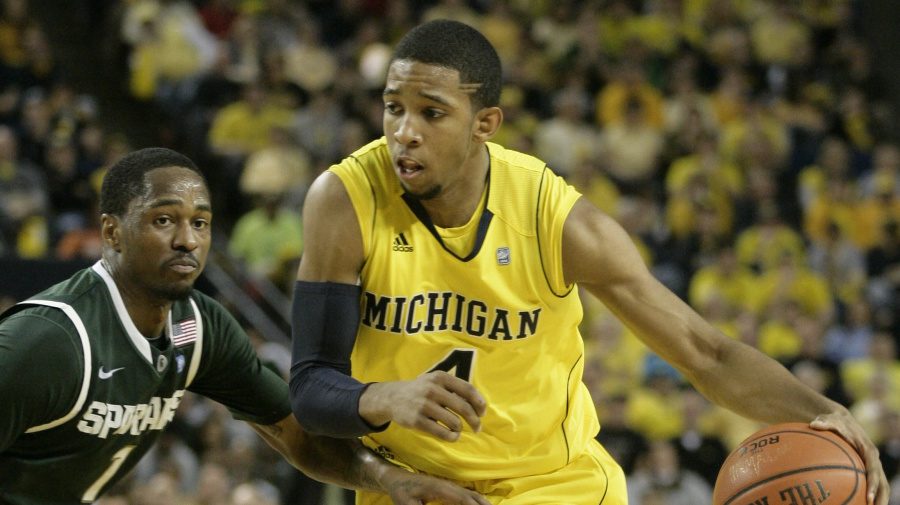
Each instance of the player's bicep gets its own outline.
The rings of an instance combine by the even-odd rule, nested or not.
[[[350,284],[356,284],[364,258],[363,242],[359,222],[349,195],[338,176],[330,172],[325,172],[316,179],[307,194],[303,210],[304,242],[305,246],[298,273],[298,280],[317,282],[332,282]]]
[[[683,371],[709,366],[708,360],[713,356],[720,336],[686,304],[652,276],[631,239],[622,227],[609,216],[582,199],[575,206],[566,222],[563,235],[563,259],[567,282],[578,282],[606,305],[621,321],[653,351]]]
[[[563,269],[567,285],[577,283],[589,288],[593,285],[629,284],[639,282],[644,277],[650,275],[636,247],[623,228],[608,215],[591,204],[582,197],[575,204],[566,219],[563,229]]]

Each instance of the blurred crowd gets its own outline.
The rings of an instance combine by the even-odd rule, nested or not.
[[[114,0],[105,15],[121,57],[120,76],[133,104],[158,108],[162,119],[155,139],[131,139],[106,127],[95,96],[73,88],[28,0],[3,0],[0,21],[0,257],[96,259],[100,250],[96,200],[104,169],[135,147],[161,143],[190,155],[202,168],[212,186],[217,232],[227,237],[226,252],[254,275],[289,292],[303,244],[301,209],[306,188],[321,171],[381,134],[382,88],[392,45],[419,21],[450,17],[478,27],[498,49],[507,81],[501,99],[505,119],[496,142],[539,157],[626,228],[654,275],[722,331],[781,361],[807,384],[850,408],[879,446],[889,477],[900,479],[900,225],[900,150],[885,87],[873,73],[874,58],[862,35],[861,4],[853,0]],[[716,474],[729,450],[760,426],[709,404],[675,370],[651,353],[596,300],[585,294],[586,381],[595,398],[603,427],[598,437],[629,473],[629,500],[634,505],[709,503]],[[187,397],[164,441],[106,504],[320,503],[322,489],[302,480],[251,434],[214,405]],[[290,352],[248,328],[268,362],[285,373]]]

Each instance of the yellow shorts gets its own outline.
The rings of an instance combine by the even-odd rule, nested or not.
[[[624,473],[620,467],[599,443],[592,441],[583,454],[564,467],[551,473],[504,479],[477,481],[455,481],[461,486],[478,492],[494,505],[627,505],[627,497]],[[391,505],[390,497],[384,495],[362,492],[357,492],[356,505]],[[393,458],[388,461],[410,470],[409,466]],[[377,447],[372,447],[372,441],[364,439],[365,443],[377,451]]]

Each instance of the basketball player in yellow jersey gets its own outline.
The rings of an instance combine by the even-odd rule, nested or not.
[[[679,369],[706,397],[747,417],[769,422],[801,421],[838,432],[859,450],[867,465],[869,503],[886,505],[889,490],[875,447],[846,409],[803,386],[782,366],[752,348],[722,335],[652,277],[626,233],[609,217],[591,205],[539,160],[488,142],[503,122],[498,105],[502,73],[496,52],[479,32],[459,22],[442,20],[425,23],[404,36],[393,53],[384,90],[384,138],[367,145],[319,177],[309,191],[304,209],[305,247],[293,299],[294,336],[291,393],[295,416],[308,431],[340,437],[358,437],[388,460],[407,469],[451,479],[483,495],[494,505],[627,503],[623,472],[593,438],[599,428],[589,395],[581,381],[584,348],[577,327],[582,315],[575,284],[581,284],[609,307],[649,348]],[[387,504],[383,498],[360,492],[358,504]]]

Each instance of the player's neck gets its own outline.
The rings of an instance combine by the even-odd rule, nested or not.
[[[456,183],[444,190],[441,195],[435,198],[421,201],[422,205],[435,225],[442,228],[453,228],[463,226],[468,223],[477,210],[486,185],[489,167],[489,153],[483,145],[461,170],[460,176]]]
[[[165,327],[168,315],[173,302],[160,300],[155,297],[150,297],[123,289],[120,285],[120,291],[127,311],[133,322],[140,333],[146,338],[155,338],[160,336]]]
[[[132,282],[116,267],[117,263],[104,258],[104,266],[110,274],[118,290],[129,316],[137,329],[146,338],[154,338],[159,336],[165,327],[168,315],[172,305],[171,300],[166,300],[147,292]]]

